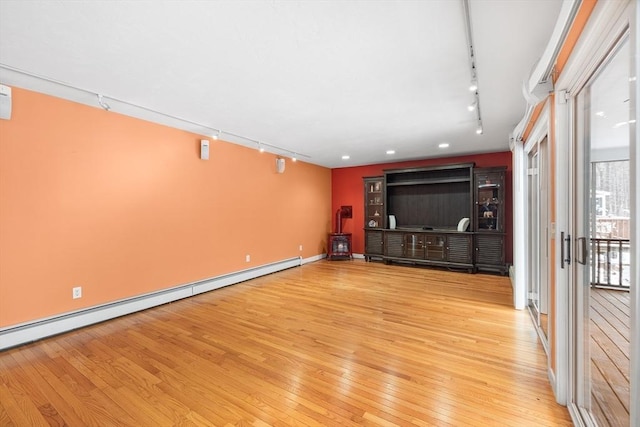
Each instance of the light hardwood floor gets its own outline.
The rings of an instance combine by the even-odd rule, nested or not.
[[[591,350],[592,410],[600,427],[625,427],[629,425],[630,393],[630,293],[626,291],[591,288],[590,333]]]
[[[314,262],[313,263],[89,327],[0,353],[0,425],[37,426],[43,425],[70,426],[268,426],[362,425],[379,426],[571,426],[567,409],[555,403],[547,377],[545,356],[527,312],[511,309],[512,293],[509,278],[357,261]]]

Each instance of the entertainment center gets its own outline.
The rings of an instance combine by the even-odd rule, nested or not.
[[[506,167],[475,168],[473,163],[465,163],[427,167],[385,170],[383,176],[364,178],[365,205],[364,210],[365,259],[369,262],[372,258],[381,259],[386,263],[398,262],[428,265],[466,270],[470,272],[491,271],[507,274],[508,266],[505,261],[504,203]]]

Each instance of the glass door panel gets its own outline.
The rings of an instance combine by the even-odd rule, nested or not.
[[[384,228],[385,211],[383,194],[384,180],[382,177],[376,177],[372,178],[364,178],[365,194],[365,228],[375,229],[378,228]]]
[[[574,371],[571,404],[576,406],[586,425],[608,426],[629,425],[630,397],[630,333],[630,324],[628,294],[624,289],[612,289],[594,281],[600,270],[598,263],[602,253],[595,245],[600,243],[604,223],[614,223],[613,215],[603,221],[612,205],[606,201],[611,195],[599,188],[596,163],[605,160],[625,160],[628,156],[630,133],[629,83],[630,43],[626,36],[611,52],[600,68],[576,97],[577,135],[574,156],[576,193],[573,202],[573,251],[571,288],[577,334],[572,344],[575,357],[572,361]]]

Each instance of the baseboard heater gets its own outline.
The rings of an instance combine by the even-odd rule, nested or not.
[[[314,261],[316,257],[304,260],[300,257],[296,257],[199,281],[118,301],[59,315],[53,317],[14,326],[0,330],[0,351],[10,348],[107,320],[189,297],[231,285]]]

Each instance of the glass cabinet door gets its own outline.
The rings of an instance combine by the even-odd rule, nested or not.
[[[365,193],[365,228],[384,228],[384,222],[385,214],[383,190],[384,177],[375,177],[373,178],[364,178]]]
[[[422,234],[414,233],[408,233],[404,235],[404,245],[405,251],[404,256],[410,258],[420,259],[424,259],[424,238]]]
[[[495,231],[502,232],[504,227],[504,172],[500,171],[484,173],[476,174],[476,205],[475,220],[476,231]]]
[[[426,259],[430,260],[439,261],[444,261],[446,258],[446,239],[445,235],[433,234],[429,234],[426,238]]]

